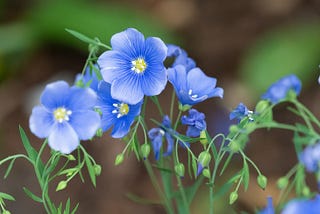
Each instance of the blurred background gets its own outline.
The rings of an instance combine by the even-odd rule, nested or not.
[[[46,83],[62,78],[73,84],[75,74],[80,73],[87,57],[87,45],[68,34],[64,28],[72,29],[91,37],[98,37],[107,45],[112,34],[133,26],[148,36],[156,36],[161,38],[167,43],[174,43],[182,46],[206,74],[217,78],[219,87],[225,88],[225,96],[222,100],[214,98],[196,106],[198,110],[206,113],[210,133],[226,132],[229,124],[228,113],[240,102],[245,103],[249,108],[253,108],[261,95],[273,81],[291,72],[297,75],[303,80],[303,90],[300,98],[316,115],[320,116],[319,102],[320,92],[318,83],[320,56],[320,1],[316,0],[184,0],[138,0],[134,1],[124,0],[111,1],[101,0],[0,0],[0,158],[23,151],[18,132],[19,124],[25,129],[32,142],[38,149],[42,141],[31,134],[27,124],[32,107],[38,102],[40,94]],[[79,213],[165,213],[160,206],[150,206],[133,202],[126,196],[129,192],[145,198],[156,199],[143,166],[136,161],[135,157],[131,156],[120,166],[114,167],[114,158],[125,146],[119,141],[110,139],[106,133],[100,140],[82,143],[102,166],[102,175],[98,177],[96,190],[88,183],[82,184],[79,179],[74,179],[65,191],[52,194],[57,201],[65,200],[70,194],[73,204],[80,202]],[[239,201],[231,209],[226,199],[216,204],[219,213],[228,213],[244,211],[251,213],[255,211],[254,207],[263,207],[266,201],[266,196],[271,195],[277,200],[276,179],[286,173],[297,160],[292,144],[292,134],[284,131],[259,131],[251,137],[246,151],[269,179],[269,186],[264,192],[256,186],[254,170],[252,170],[252,183],[247,192],[241,192]],[[8,209],[14,213],[44,213],[43,208],[24,195],[22,187],[27,187],[35,192],[39,191],[32,168],[27,162],[21,160],[16,163],[9,179],[0,181],[0,191],[11,194],[16,197],[16,202],[8,202]],[[192,213],[205,213],[208,209],[207,193],[205,188],[197,196],[192,208]],[[280,106],[275,113],[277,120],[288,122],[293,119],[285,113],[285,108]],[[161,97],[162,102],[169,101],[169,92],[165,92]],[[241,159],[234,158],[235,166]],[[2,166],[0,177],[6,171]]]

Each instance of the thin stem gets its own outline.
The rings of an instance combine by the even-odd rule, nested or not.
[[[170,110],[170,119],[172,122],[173,116],[174,103],[175,97],[175,92],[173,88],[171,99]]]

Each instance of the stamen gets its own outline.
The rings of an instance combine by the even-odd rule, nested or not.
[[[139,74],[139,73],[143,73],[147,67],[147,65],[144,59],[142,58],[136,58],[138,59],[134,60],[131,62],[132,64],[131,70]]]
[[[64,122],[65,121],[69,121],[70,118],[69,117],[72,113],[72,111],[68,110],[63,107],[60,107],[56,109],[53,113],[55,120],[59,122],[60,123]]]

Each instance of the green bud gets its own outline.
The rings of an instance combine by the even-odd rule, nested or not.
[[[99,164],[95,164],[94,167],[95,175],[98,176],[101,174],[101,170],[102,170],[101,166]]]
[[[230,148],[231,152],[236,153],[241,149],[241,147],[238,142],[237,140],[234,140],[230,142],[228,146]]]
[[[267,179],[264,175],[260,174],[257,178],[257,182],[260,187],[264,190],[266,188],[267,184]]]
[[[208,170],[207,168],[202,171],[203,176],[209,179],[210,179],[211,175],[210,174],[209,168]]]
[[[198,163],[199,163],[204,167],[206,167],[209,163],[211,160],[211,156],[209,152],[205,151],[204,151],[200,153],[198,159]]]
[[[185,104],[187,105],[181,105],[183,104],[179,103],[179,110],[183,111],[184,112],[188,110],[193,106],[190,105]]]
[[[82,80],[82,78],[75,83],[75,84],[77,87],[84,88],[84,84]]]
[[[142,145],[141,148],[141,154],[144,159],[148,158],[148,157],[150,153],[150,151],[151,149],[149,144],[146,143]]]
[[[181,163],[177,163],[179,164],[175,165],[174,169],[175,169],[176,174],[181,177],[184,177],[185,169],[184,165]]]
[[[287,99],[291,100],[295,100],[297,96],[296,92],[292,89],[288,91],[287,95]]]
[[[289,182],[290,181],[286,178],[288,177],[281,177],[279,180],[278,178],[277,185],[279,189],[283,189],[286,188]]]
[[[304,186],[302,190],[302,194],[306,197],[310,196],[310,191],[309,187],[305,186]]]
[[[76,160],[74,156],[71,154],[70,154],[67,156],[68,160],[72,161]]]
[[[230,133],[235,133],[239,131],[239,129],[237,125],[231,125],[229,128]]]
[[[102,137],[103,133],[103,131],[100,127],[96,132],[96,136],[98,137]]]
[[[115,165],[118,165],[122,163],[124,159],[124,157],[123,153],[121,153],[117,155],[115,161]]]
[[[263,100],[262,100],[258,102],[255,108],[255,112],[258,114],[262,113],[263,111],[267,109],[270,105],[269,101]]]
[[[3,210],[2,214],[12,214],[7,210]]]
[[[232,191],[229,197],[229,203],[230,205],[234,203],[238,198],[238,195],[236,191],[233,192]]]
[[[59,191],[65,189],[67,186],[68,182],[63,180],[62,182],[61,180],[57,186],[56,191]]]
[[[208,144],[208,139],[207,138],[206,131],[204,130],[200,132],[200,136],[201,140],[200,138],[200,143],[205,146],[206,145]]]

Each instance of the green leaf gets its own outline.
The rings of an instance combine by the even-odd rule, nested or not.
[[[0,198],[7,200],[14,201],[15,201],[15,198],[12,196],[6,193],[0,192]]]
[[[72,210],[71,214],[75,214],[79,206],[79,203],[77,203],[77,204],[73,210]]]
[[[66,203],[65,209],[63,213],[64,214],[69,214],[70,210],[70,199],[69,197]]]
[[[23,187],[23,189],[26,195],[32,199],[33,200],[40,203],[44,203],[43,202],[42,198],[39,197],[34,194],[29,190],[25,187]]]
[[[5,173],[4,178],[6,179],[11,171],[14,163],[16,159],[14,159],[16,158],[12,159]]]
[[[214,197],[214,200],[221,198],[224,194],[226,194],[229,190],[234,184],[241,176],[241,173],[237,173],[232,177],[218,189],[215,193],[213,197]]]
[[[223,174],[230,162],[232,158],[234,153],[230,153],[227,159],[224,163],[224,164],[220,173],[220,176]]]
[[[96,45],[98,44],[96,40],[95,42],[95,40],[88,37],[76,31],[69,29],[65,29],[66,31],[75,37],[82,41],[87,43]]]
[[[249,172],[249,168],[247,162],[244,160],[242,172],[243,182],[244,187],[245,191],[248,189],[250,176]]]
[[[89,159],[88,155],[85,154],[84,159],[85,157],[85,162],[88,170],[91,181],[94,187],[96,187],[96,177],[95,170],[93,164],[92,164],[90,159]]]

